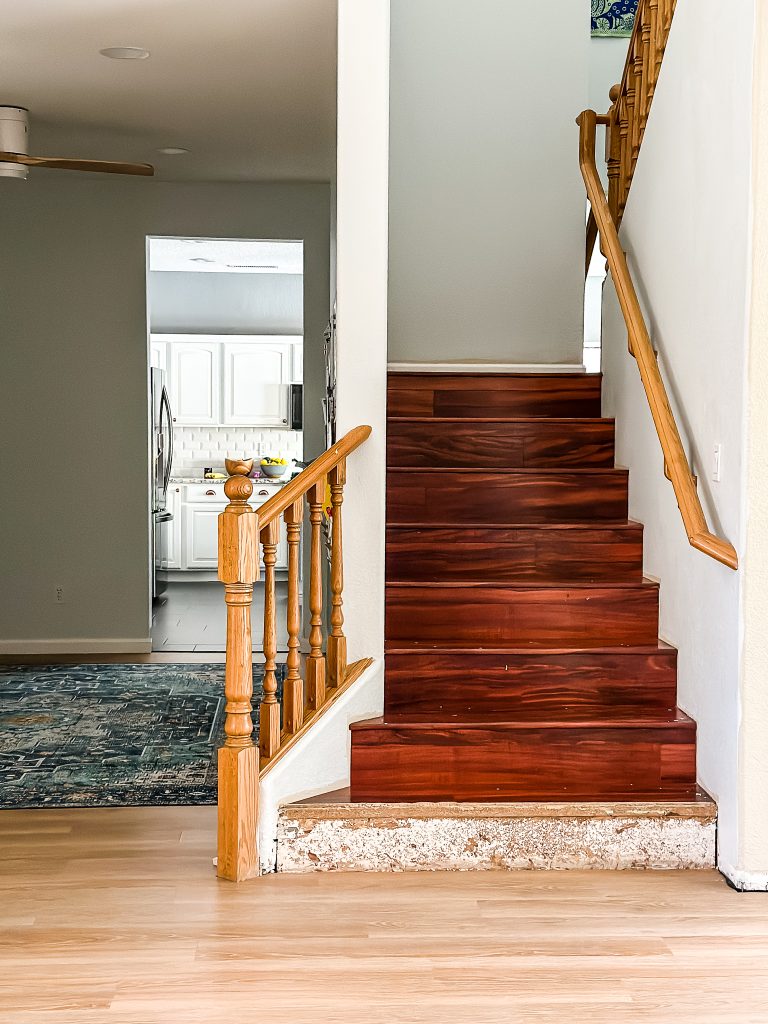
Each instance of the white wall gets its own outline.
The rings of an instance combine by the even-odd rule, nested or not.
[[[303,328],[303,275],[279,274],[249,274],[163,271],[149,274],[150,327],[154,333],[277,334],[301,335]]]
[[[338,366],[337,387],[337,437],[362,423],[372,426],[372,436],[348,461],[348,482],[344,500],[345,614],[350,660],[383,656],[386,426],[387,298],[388,93],[389,77],[389,0],[339,0],[338,71],[338,144],[336,241],[337,261]]]
[[[572,0],[551,0],[537,16],[528,4],[497,0],[391,0],[391,58],[389,354],[392,361],[479,359],[529,363],[580,362],[584,231],[584,191],[578,170],[576,117],[588,102],[589,20],[583,5]]]
[[[744,466],[742,456],[750,237],[751,86],[754,0],[734,0],[725,19],[718,0],[680,0],[622,227],[622,240],[650,318],[652,335],[699,482],[699,490],[714,529],[744,550]],[[645,524],[645,569],[662,581],[660,635],[679,648],[679,703],[698,723],[698,766],[700,783],[717,798],[720,810],[719,856],[722,863],[736,863],[738,841],[738,761],[740,634],[740,576],[689,547],[671,486],[663,476],[663,461],[635,364],[627,352],[626,329],[619,313],[612,284],[608,284],[603,340],[606,414],[617,416],[617,461],[630,467],[630,513]],[[722,482],[710,480],[714,444],[723,445]]]
[[[323,382],[322,334],[328,314],[329,185],[180,184],[151,181],[90,179],[82,175],[35,171],[26,182],[3,180],[0,196],[0,310],[3,465],[7,485],[0,511],[0,533],[3,549],[3,600],[0,606],[0,644],[43,640],[101,650],[110,638],[137,645],[148,641],[148,464],[145,246],[147,235],[305,239],[305,379]],[[322,418],[319,402],[308,403],[307,433],[316,448],[322,448]],[[64,586],[65,604],[55,604],[55,586]]]
[[[741,700],[742,714],[740,744],[740,859],[727,865],[728,874],[737,885],[752,889],[768,889],[768,684],[768,497],[768,399],[765,392],[768,379],[768,184],[768,11],[764,4],[758,6],[753,105],[754,154],[753,173],[753,211],[754,225],[750,338],[747,373],[746,470],[747,530],[742,562],[743,572],[744,631]]]

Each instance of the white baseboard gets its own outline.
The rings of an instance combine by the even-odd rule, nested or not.
[[[719,864],[718,867],[720,871],[728,880],[736,890],[743,892],[763,892],[768,891],[768,871],[760,872],[738,869],[730,865]]]
[[[586,373],[583,363],[573,364],[566,363],[556,364],[546,364],[524,363],[445,361],[447,362],[388,362],[388,372],[440,373],[514,373],[537,374]]]
[[[139,654],[150,653],[152,649],[151,638],[144,639],[82,638],[68,638],[64,639],[32,639],[0,640],[0,655],[67,654]]]

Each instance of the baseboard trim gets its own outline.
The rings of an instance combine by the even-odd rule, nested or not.
[[[152,649],[151,638],[144,639],[86,638],[68,638],[66,639],[36,639],[0,640],[0,655],[67,654],[139,654],[150,653]]]
[[[566,363],[552,364],[489,362],[477,361],[471,362],[455,361],[443,362],[388,362],[388,372],[438,373],[520,373],[541,374],[586,373],[583,363],[573,364]]]
[[[768,892],[768,872],[758,872],[738,869],[730,865],[719,864],[718,868],[732,887],[739,892]]]

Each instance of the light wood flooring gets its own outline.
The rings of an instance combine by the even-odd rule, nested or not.
[[[768,1019],[768,895],[734,893],[716,873],[503,873],[271,876],[238,886],[216,880],[212,872],[215,808],[0,811],[0,1020],[5,1024],[123,1024],[267,1022],[273,1024],[485,1022],[663,1022],[667,1024],[764,1024]]]

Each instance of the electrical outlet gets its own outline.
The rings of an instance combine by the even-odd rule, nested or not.
[[[58,584],[55,588],[55,603],[59,604],[63,604],[65,602],[64,593],[64,587]]]
[[[715,444],[713,450],[712,475],[712,480],[715,482],[721,482],[722,462],[722,444]]]

